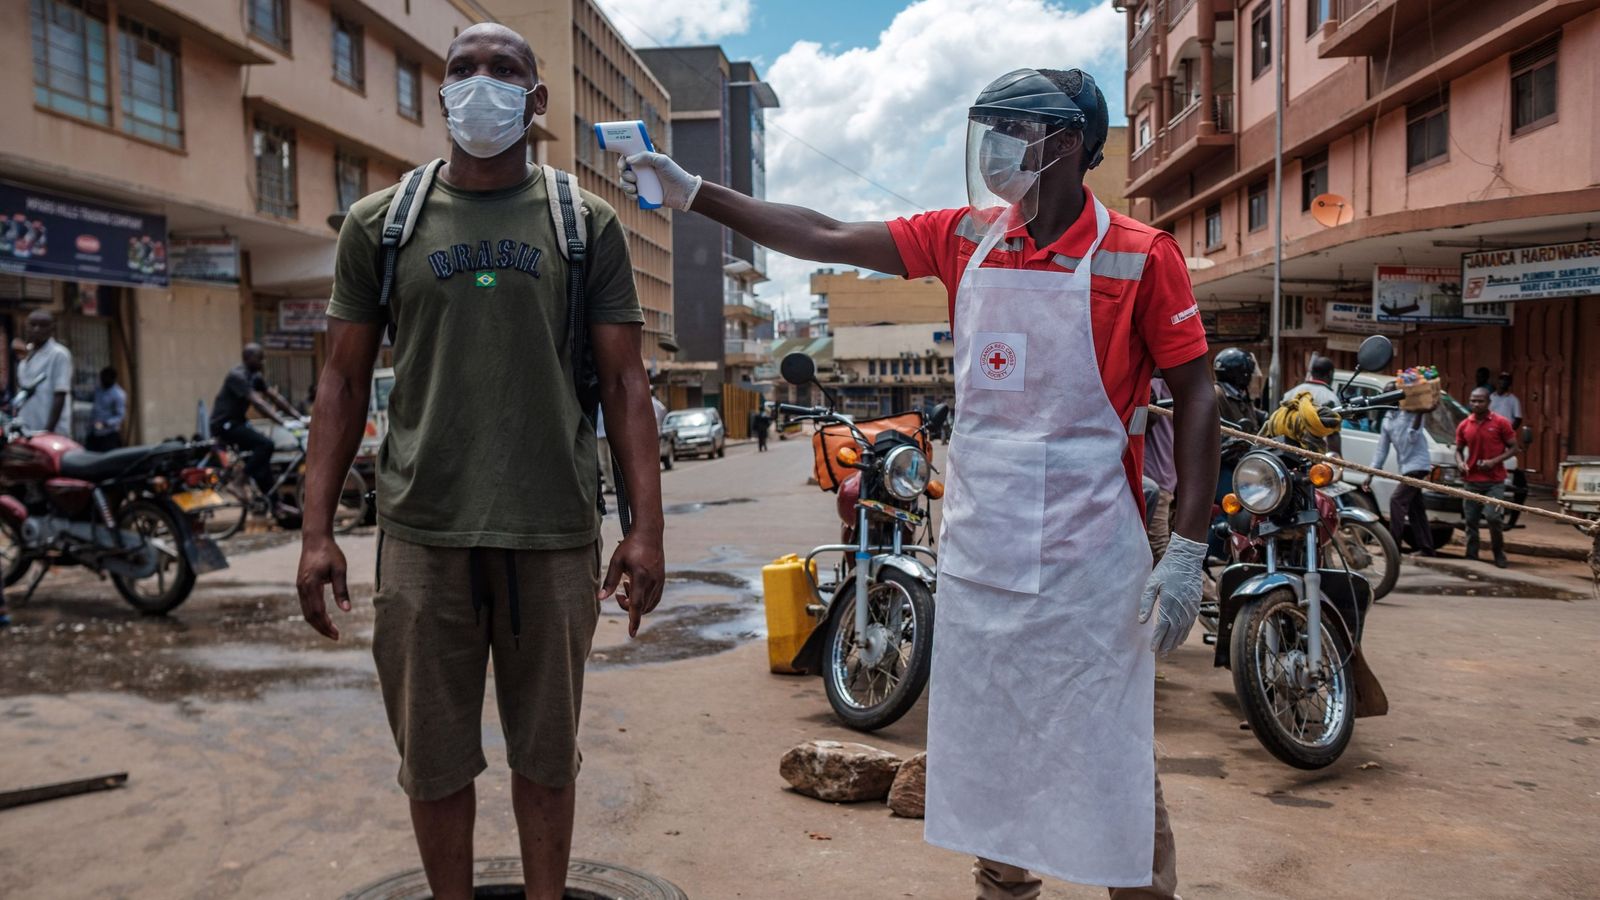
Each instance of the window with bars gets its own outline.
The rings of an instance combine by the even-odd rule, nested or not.
[[[421,107],[420,88],[421,82],[420,65],[402,57],[397,57],[396,66],[397,111],[402,117],[421,122]]]
[[[1447,88],[1439,93],[1409,106],[1407,112],[1407,172],[1430,166],[1448,158],[1449,120],[1449,94]]]
[[[148,140],[179,148],[183,148],[183,137],[180,86],[179,42],[175,39],[137,21],[119,17],[120,128],[126,133]]]
[[[340,150],[335,153],[335,182],[337,207],[340,212],[348,211],[350,207],[367,194],[366,162],[364,158]]]
[[[1268,183],[1265,179],[1249,187],[1247,194],[1248,228],[1249,232],[1256,232],[1266,228],[1269,222]]]
[[[332,41],[334,79],[357,90],[364,90],[363,28],[359,25],[334,13]]]
[[[1311,211],[1313,200],[1329,191],[1329,168],[1327,151],[1325,150],[1302,159],[1302,212]]]
[[[1513,55],[1510,62],[1512,98],[1512,134],[1516,135],[1552,124],[1558,120],[1558,55],[1560,36],[1559,32]]]
[[[1204,249],[1208,251],[1220,248],[1223,244],[1223,227],[1222,210],[1220,204],[1215,204],[1205,209],[1205,226]]]
[[[295,140],[294,130],[257,119],[254,126],[253,145],[256,173],[256,205],[258,211],[286,218],[297,218]]]
[[[111,125],[108,67],[107,19],[104,5],[94,0],[29,0],[34,68],[35,102],[41,106],[101,125]]]
[[[288,50],[290,46],[289,11],[289,0],[248,0],[248,21],[251,35],[283,50]]]
[[[1258,79],[1271,68],[1273,57],[1272,7],[1270,3],[1261,3],[1253,13],[1250,32],[1251,38],[1250,48],[1252,79]]]

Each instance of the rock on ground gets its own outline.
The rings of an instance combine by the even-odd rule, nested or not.
[[[805,742],[787,751],[780,762],[780,774],[800,793],[831,802],[855,802],[881,800],[887,796],[901,762],[894,754],[861,743],[816,740]]]
[[[914,754],[900,766],[889,792],[887,802],[892,812],[896,815],[908,818],[923,818],[925,809],[926,769],[926,752]]]

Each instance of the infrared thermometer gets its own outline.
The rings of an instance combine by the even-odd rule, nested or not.
[[[595,123],[594,128],[600,148],[605,151],[616,152],[625,157],[644,151],[654,152],[654,147],[643,122],[638,120]],[[638,191],[638,201],[640,209],[657,209],[663,204],[663,190],[656,172],[650,169],[634,170],[627,168],[636,174]]]

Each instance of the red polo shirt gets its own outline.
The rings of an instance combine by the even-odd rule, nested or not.
[[[1148,402],[1150,378],[1155,367],[1170,369],[1205,355],[1207,342],[1183,255],[1171,235],[1111,210],[1108,232],[1092,265],[1091,308],[1094,345],[1106,395],[1125,423],[1136,407]],[[977,245],[965,208],[929,212],[887,223],[910,279],[936,275],[946,287],[950,298],[950,318],[954,324],[959,281]],[[1012,231],[981,265],[1069,273],[1096,238],[1096,224],[1091,192],[1085,187],[1086,201],[1082,215],[1056,241],[1043,248],[1036,246],[1023,227]],[[1132,491],[1142,506],[1143,436],[1131,436],[1124,462]]]
[[[1456,442],[1458,446],[1464,445],[1467,450],[1467,469],[1462,473],[1463,481],[1475,483],[1498,483],[1505,480],[1507,472],[1503,462],[1488,470],[1475,468],[1477,461],[1492,458],[1504,452],[1514,440],[1514,429],[1510,421],[1501,415],[1491,412],[1480,422],[1475,415],[1470,415],[1459,423],[1456,432]]]

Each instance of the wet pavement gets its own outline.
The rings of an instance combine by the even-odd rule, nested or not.
[[[417,863],[370,655],[372,535],[346,537],[355,610],[333,614],[346,638],[335,645],[303,624],[291,586],[296,554],[292,536],[248,534],[228,543],[234,568],[203,578],[194,598],[165,620],[140,616],[84,573],[53,573],[0,642],[0,789],[128,770],[126,788],[0,812],[0,897],[330,898]],[[1296,772],[1269,758],[1242,723],[1230,677],[1196,636],[1158,669],[1158,760],[1178,836],[1185,898],[1591,897],[1600,874],[1591,836],[1600,786],[1600,701],[1593,692],[1600,610],[1577,563],[1516,558],[1511,571],[1447,560],[1406,566],[1396,591],[1373,610],[1365,650],[1392,703],[1388,717],[1361,720],[1346,757],[1322,772]],[[665,475],[669,580],[662,605],[632,642],[617,606],[606,604],[587,681],[576,853],[660,872],[698,900],[908,896],[967,900],[967,860],[922,843],[920,823],[891,817],[882,806],[821,804],[786,791],[775,770],[781,752],[804,738],[859,739],[905,755],[923,748],[925,700],[897,724],[866,738],[842,729],[828,710],[820,679],[767,674],[760,567],[775,557],[837,539],[832,497],[805,485],[811,451],[793,442],[762,455],[734,446],[725,461],[684,463]],[[479,856],[515,853],[498,721],[488,702],[482,735],[491,767],[479,781]],[[1104,897],[1104,892],[1049,882],[1046,899]]]

